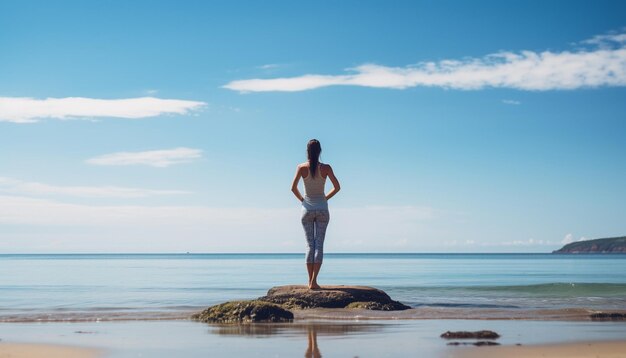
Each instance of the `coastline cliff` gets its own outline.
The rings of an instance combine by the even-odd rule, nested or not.
[[[605,238],[574,242],[567,244],[560,249],[551,252],[557,254],[573,254],[616,253],[626,254],[626,236],[622,236],[623,237]]]

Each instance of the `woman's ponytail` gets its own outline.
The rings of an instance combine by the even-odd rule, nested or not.
[[[318,169],[319,159],[321,152],[321,147],[320,142],[316,139],[311,139],[307,145],[307,155],[310,166],[311,178],[314,178],[316,173]]]

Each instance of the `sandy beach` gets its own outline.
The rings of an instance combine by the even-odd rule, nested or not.
[[[458,348],[453,348],[441,355],[448,357],[461,358],[494,358],[499,357],[520,358],[626,358],[626,341],[593,341],[589,342],[567,343],[534,345]],[[27,343],[0,343],[0,358],[38,358],[42,357],[51,358],[93,358],[102,356],[102,352],[95,349],[60,345]]]
[[[76,347],[45,344],[8,343],[0,342],[0,358],[37,358],[41,357],[52,358],[94,358],[100,356],[100,352],[94,349]]]
[[[466,349],[452,356],[462,358],[488,358],[495,357],[522,358],[543,358],[547,357],[554,358],[621,358],[626,357],[626,341],[608,341],[606,342],[588,342],[542,345],[518,346],[475,347]]]

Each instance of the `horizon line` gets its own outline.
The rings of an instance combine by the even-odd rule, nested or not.
[[[42,252],[25,253],[0,253],[0,256],[17,255],[303,255],[306,253],[300,252],[52,252],[48,253]],[[481,254],[485,255],[494,254],[552,254],[552,251],[542,251],[540,252],[343,252],[325,253],[325,255],[414,255],[448,255]],[[594,254],[605,255],[612,253],[585,253],[584,255]],[[615,253],[620,255],[623,253]]]

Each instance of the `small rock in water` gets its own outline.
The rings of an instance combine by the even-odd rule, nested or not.
[[[475,332],[467,331],[459,331],[451,332],[453,331],[448,331],[444,333],[439,337],[449,339],[496,339],[500,337],[500,335],[494,331],[484,330],[481,331],[473,331]]]
[[[462,342],[455,341],[447,343],[447,345],[452,346],[466,345],[483,346],[489,346],[500,345],[500,343],[495,342],[491,341],[487,341],[467,342]]]
[[[613,312],[607,313],[609,312],[604,312],[600,313],[594,313],[589,316],[593,320],[626,320],[626,313]]]

